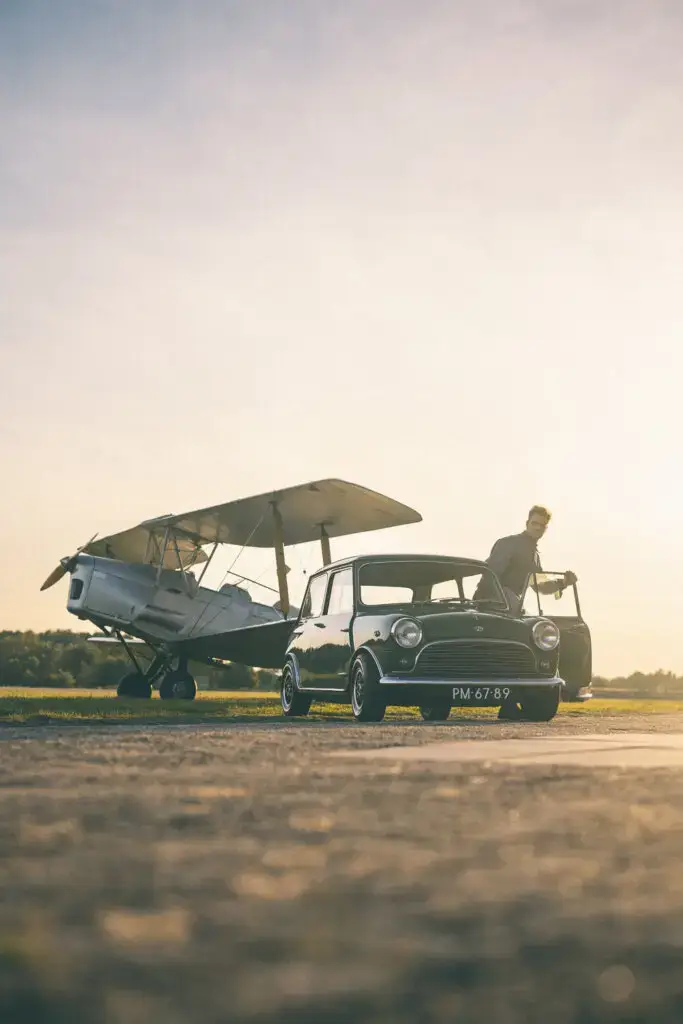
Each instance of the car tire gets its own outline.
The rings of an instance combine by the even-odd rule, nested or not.
[[[568,682],[563,689],[560,701],[567,703],[582,703],[588,698],[586,694],[590,692],[590,682],[587,684],[584,683]]]
[[[515,700],[508,700],[501,704],[498,714],[498,720],[505,721],[516,721],[524,719],[524,715],[519,703]]]
[[[281,683],[281,695],[282,713],[288,717],[296,717],[305,716],[309,713],[312,700],[311,696],[299,692],[296,685],[296,679],[292,665],[288,663],[283,669]]]
[[[168,673],[161,682],[159,692],[161,699],[195,700],[197,689],[196,682],[190,674],[182,671],[177,670]]]
[[[123,698],[150,699],[152,695],[152,686],[140,672],[131,672],[124,676],[119,682],[117,689],[117,695]]]
[[[354,661],[351,670],[350,694],[352,710],[355,720],[359,722],[381,722],[385,716],[386,708],[386,702],[381,692],[379,680],[379,672],[376,665],[368,656],[360,654]]]
[[[558,686],[550,690],[544,690],[528,693],[520,698],[520,702],[523,720],[533,722],[546,722],[552,720],[557,713],[560,699],[560,690]]]
[[[419,710],[424,721],[446,721],[449,717],[451,710],[451,705],[450,701],[439,701],[429,705],[420,705]]]

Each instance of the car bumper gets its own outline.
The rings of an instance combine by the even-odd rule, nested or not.
[[[534,679],[519,679],[515,678],[494,680],[445,680],[410,677],[382,676],[379,682],[388,705],[413,706],[427,704],[434,700],[444,700],[447,696],[453,706],[478,707],[499,707],[505,703],[518,701],[531,692],[560,690],[560,696],[565,683],[560,676]]]
[[[588,686],[582,687],[577,691],[564,693],[562,699],[568,702],[584,702],[593,698],[594,694],[589,684]]]
[[[460,680],[427,678],[423,677],[386,675],[380,678],[379,683],[383,686],[409,686],[470,687],[527,688],[550,688],[558,686],[564,687],[564,680],[559,676],[530,679],[498,679],[494,680],[478,679]]]

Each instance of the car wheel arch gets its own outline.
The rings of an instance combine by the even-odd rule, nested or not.
[[[282,680],[285,668],[289,665],[291,667],[294,678],[295,689],[300,689],[300,672],[298,660],[293,652],[288,652],[285,657],[285,661],[280,676],[280,686],[282,686]]]
[[[371,648],[370,648],[365,645],[362,645],[355,650],[349,664],[348,679],[348,686],[351,686],[353,675],[353,667],[359,656],[364,655],[368,656],[371,659],[378,671],[380,678],[384,675],[383,670],[378,658]]]

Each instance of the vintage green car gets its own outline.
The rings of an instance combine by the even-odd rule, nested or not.
[[[282,710],[287,717],[308,714],[312,701],[349,703],[358,722],[381,722],[388,706],[418,706],[424,720],[446,721],[452,707],[515,706],[527,721],[549,721],[556,714],[564,682],[558,673],[560,627],[543,615],[514,614],[495,574],[480,560],[433,555],[362,555],[331,564],[312,575],[288,643],[281,679]]]

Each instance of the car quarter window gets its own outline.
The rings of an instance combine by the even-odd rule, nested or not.
[[[301,619],[320,616],[322,613],[327,586],[328,574],[323,573],[310,580],[309,585],[301,610]]]
[[[345,568],[333,574],[331,583],[327,609],[327,615],[353,613],[353,572],[351,568]]]

